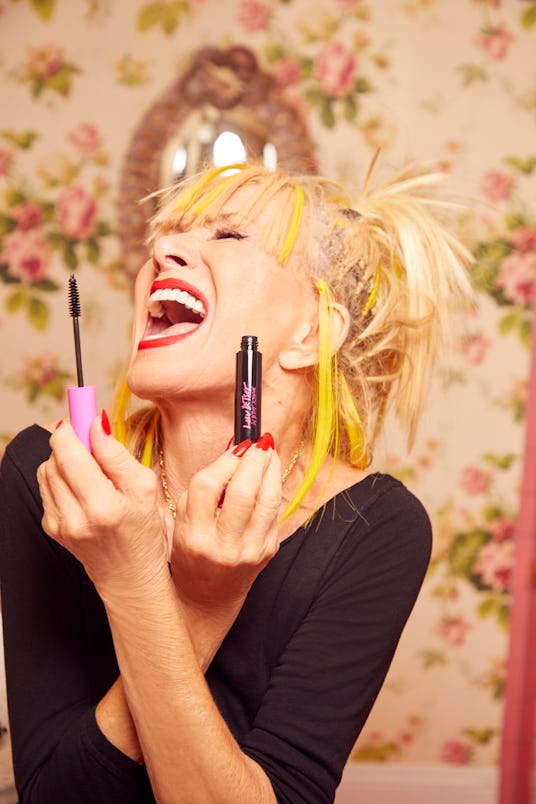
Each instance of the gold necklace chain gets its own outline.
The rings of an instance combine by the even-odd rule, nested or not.
[[[177,507],[175,500],[170,491],[167,479],[165,463],[163,450],[160,447],[159,454],[160,480],[165,500],[173,518],[176,519]],[[305,442],[302,440],[297,448],[292,455],[289,463],[281,476],[281,483],[284,484],[294,468],[305,446]]]

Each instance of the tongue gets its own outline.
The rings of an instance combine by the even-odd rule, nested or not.
[[[179,303],[173,302],[163,302],[162,305],[165,313],[165,317],[173,324],[183,323],[183,322],[199,324],[200,320],[199,314]]]
[[[144,336],[149,336],[153,337],[157,336],[166,337],[181,335],[191,332],[199,326],[199,322],[182,321],[177,323],[170,323],[166,318],[158,319],[149,319],[149,323]]]

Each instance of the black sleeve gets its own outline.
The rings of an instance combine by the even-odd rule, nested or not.
[[[47,804],[94,804],[98,802],[128,803],[153,801],[145,770],[109,743],[97,726],[88,666],[87,614],[81,592],[82,567],[70,554],[46,535],[41,527],[42,508],[35,473],[40,462],[49,456],[48,437],[41,428],[33,427],[22,433],[8,446],[0,468],[0,568],[8,705],[15,777],[20,802]]]
[[[259,763],[270,777],[278,802],[287,804],[332,802],[346,761],[380,690],[404,626],[416,599],[429,561],[431,546],[431,530],[429,520],[421,504],[400,483],[389,490],[366,515],[366,521],[359,518],[346,535],[321,582],[307,615],[291,638],[274,671],[252,730],[243,741],[243,750]]]

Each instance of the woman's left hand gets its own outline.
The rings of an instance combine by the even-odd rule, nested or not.
[[[236,605],[241,605],[253,581],[277,551],[279,545],[278,522],[281,500],[280,460],[272,447],[262,449],[253,444],[240,459],[230,449],[193,477],[187,490],[179,499],[171,556],[173,580],[181,601],[199,610],[214,613],[236,610]],[[266,439],[258,445],[266,445]]]
[[[166,564],[164,540],[164,525],[158,501],[158,485],[154,472],[144,467],[114,438],[103,430],[101,419],[97,418],[92,424],[90,433],[92,454],[88,452],[78,439],[69,423],[65,421],[50,438],[52,450],[50,458],[39,466],[37,475],[44,508],[42,524],[46,532],[79,559],[102,596],[112,593],[122,596],[132,594],[143,585],[151,583]]]

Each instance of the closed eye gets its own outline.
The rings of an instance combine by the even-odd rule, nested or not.
[[[232,239],[241,240],[246,239],[246,235],[244,235],[238,232],[233,230],[222,229],[216,231],[214,235],[215,239]]]

